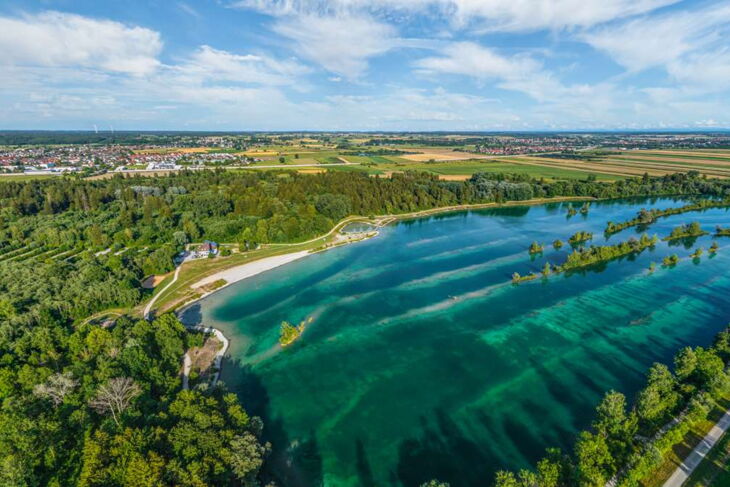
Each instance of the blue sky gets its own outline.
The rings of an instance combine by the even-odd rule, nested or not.
[[[249,130],[468,130],[716,129],[730,127],[730,1],[650,0],[51,0],[37,1],[5,0],[0,5],[0,129],[114,129]]]

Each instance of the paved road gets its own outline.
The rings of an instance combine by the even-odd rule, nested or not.
[[[663,485],[663,487],[681,487],[711,449],[728,429],[730,426],[730,410],[728,410],[718,422],[713,427],[710,431],[701,441],[690,454],[675,471],[672,475]]]

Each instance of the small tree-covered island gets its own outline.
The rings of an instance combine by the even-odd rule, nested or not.
[[[281,325],[279,342],[282,347],[288,346],[295,342],[301,336],[304,331],[306,326],[311,323],[313,319],[311,317],[306,320],[302,321],[299,325],[295,326],[285,321]]]
[[[241,136],[121,135],[118,142],[98,142],[95,135],[58,134],[58,144],[45,144],[41,135],[5,134],[9,161],[62,158],[91,151],[99,161],[126,160],[124,167],[100,162],[77,171],[39,175],[12,170],[0,183],[0,486],[362,486],[539,487],[660,485],[673,471],[680,445],[690,451],[724,412],[730,395],[728,331],[730,316],[730,254],[723,252],[722,239],[730,225],[730,180],[692,169],[664,174],[567,174],[554,165],[591,165],[595,160],[621,156],[594,147],[530,157],[547,164],[545,173],[524,170],[524,163],[454,162],[461,177],[443,173],[439,157],[482,157],[492,139],[429,136],[281,135]],[[159,162],[175,156],[175,164],[145,170],[133,161]],[[522,151],[535,142],[520,139]],[[695,157],[729,157],[720,152]]]

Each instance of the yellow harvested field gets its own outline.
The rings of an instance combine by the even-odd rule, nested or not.
[[[426,151],[415,154],[400,155],[401,158],[412,161],[421,162],[433,160],[436,161],[450,161],[476,159],[489,159],[490,156],[446,149],[427,149]]]
[[[279,154],[279,152],[275,151],[269,151],[263,150],[265,151],[248,151],[243,153],[248,157],[270,156],[275,156]]]
[[[306,169],[301,169],[297,170],[298,173],[305,174],[316,174],[325,173],[328,171],[325,169],[314,168],[308,169],[310,168]]]
[[[702,172],[703,174],[721,176],[730,176],[730,165],[725,165],[725,167],[713,167],[700,164],[672,163],[661,162],[639,161],[624,159],[608,159],[600,161],[603,164],[610,164],[616,166],[653,169],[668,171],[668,173],[683,172],[694,170]]]
[[[454,174],[452,175],[439,175],[439,179],[441,180],[448,181],[465,181],[473,177],[469,174]]]

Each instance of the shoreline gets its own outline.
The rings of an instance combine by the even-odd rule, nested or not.
[[[190,287],[196,289],[224,280],[224,284],[201,294],[171,310],[187,329],[203,329],[212,332],[224,342],[225,346],[216,357],[218,368],[216,378],[220,377],[223,359],[230,346],[230,342],[221,330],[211,326],[200,323],[196,324],[187,324],[181,319],[185,312],[192,306],[206,298],[232,285],[246,279],[301,259],[305,257],[339,247],[370,239],[379,235],[378,230],[364,234],[360,237],[339,242],[317,249],[297,251],[260,259],[222,270],[202,278]],[[592,197],[562,197],[560,198],[546,198],[500,203],[493,202],[489,203],[464,205],[437,208],[404,214],[383,215],[371,218],[352,215],[345,218],[339,222],[326,234],[311,240],[313,242],[327,237],[338,232],[350,223],[357,222],[366,222],[378,228],[400,221],[437,215],[443,213],[515,206],[532,206],[551,203],[590,201],[597,201]],[[152,303],[148,303],[146,314],[150,312]],[[176,270],[177,275],[184,262]]]
[[[401,214],[392,214],[373,217],[375,220],[384,219],[390,219],[384,224],[389,224],[395,221],[426,217],[436,215],[442,213],[447,213],[459,211],[465,211],[516,206],[533,206],[552,203],[573,202],[598,201],[602,199],[588,196],[565,196],[567,197],[544,198],[537,198],[526,200],[518,200],[499,203],[495,202],[460,205],[446,207],[442,207],[414,212]]]
[[[275,256],[267,257],[222,270],[211,275],[203,278],[189,287],[196,289],[212,284],[222,279],[226,281],[225,285],[218,288],[212,292],[225,288],[229,285],[278,267],[310,255],[310,251],[304,250]]]
[[[208,291],[204,292],[190,301],[185,302],[177,308],[170,310],[179,316],[196,303],[236,283],[309,256],[339,247],[371,239],[379,235],[379,232],[375,231],[355,238],[333,243],[323,248],[308,250],[302,250],[259,259],[218,271],[195,282],[190,288],[194,290],[200,290],[206,286],[213,285],[221,280],[225,282]]]
[[[312,255],[342,246],[370,239],[379,235],[378,231],[363,234],[357,238],[332,243],[321,248],[297,251],[260,259],[224,269],[202,278],[189,287],[198,290],[205,286],[224,280],[223,284],[199,295],[191,300],[177,305],[170,310],[183,324],[186,328],[204,330],[213,333],[226,344],[216,357],[218,368],[216,379],[220,377],[223,359],[230,348],[231,342],[220,329],[202,323],[188,324],[183,321],[182,317],[187,310],[195,304],[235,283]],[[395,222],[432,216],[444,213],[516,206],[534,206],[554,203],[596,201],[606,200],[601,198],[573,196],[569,197],[545,198],[499,203],[495,202],[444,207],[403,214],[382,215],[371,218],[353,215],[347,217],[335,224],[329,232],[307,242],[315,242],[338,233],[350,223],[359,222],[367,222],[377,229]],[[176,270],[177,275],[184,262]],[[278,244],[281,245],[302,245],[301,244]]]
[[[338,247],[355,243],[373,238],[380,233],[376,231],[359,238],[333,243],[323,248],[308,250],[301,250],[270,257],[266,257],[218,271],[210,275],[203,277],[190,286],[191,289],[200,289],[224,279],[224,284],[203,293],[191,300],[174,306],[169,310],[179,316],[192,305],[213,294],[246,279],[314,254]],[[332,230],[322,236],[314,238],[304,243],[317,241],[328,237],[338,232],[348,224],[358,222],[366,222],[378,228],[400,221],[428,217],[444,213],[516,206],[533,206],[552,203],[598,201],[596,197],[568,196],[567,197],[543,198],[499,203],[495,202],[460,205],[436,208],[409,213],[380,215],[371,218],[363,216],[352,215],[345,218],[333,226]],[[303,243],[292,243],[290,244],[271,244],[277,246],[295,246]]]

